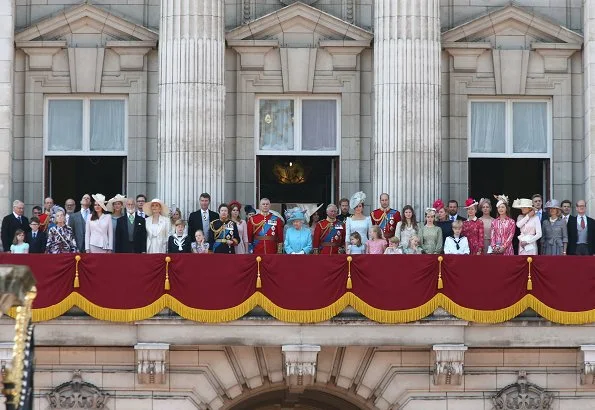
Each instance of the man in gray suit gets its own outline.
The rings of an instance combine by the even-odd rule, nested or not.
[[[86,221],[90,218],[91,214],[90,206],[91,202],[91,198],[89,194],[84,194],[80,202],[81,207],[80,211],[74,213],[70,216],[68,224],[73,230],[78,250],[82,253],[85,249],[85,239]]]

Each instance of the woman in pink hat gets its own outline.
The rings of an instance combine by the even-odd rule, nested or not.
[[[465,208],[468,214],[468,219],[463,222],[463,226],[462,235],[466,237],[468,241],[471,255],[480,255],[483,253],[484,243],[484,226],[482,221],[476,217],[478,202],[472,198],[468,198],[465,202]]]

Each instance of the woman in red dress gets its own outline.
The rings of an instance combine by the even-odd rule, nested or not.
[[[478,206],[478,202],[472,198],[468,198],[465,202],[465,208],[468,214],[468,218],[463,224],[462,235],[466,237],[468,241],[471,255],[480,255],[483,253],[484,241],[484,229],[483,222],[479,219],[476,216]]]
[[[514,255],[512,240],[514,236],[516,227],[514,220],[509,217],[509,204],[508,197],[503,195],[495,196],[498,201],[497,204],[497,210],[498,216],[492,221],[491,242],[491,253],[505,255]]]

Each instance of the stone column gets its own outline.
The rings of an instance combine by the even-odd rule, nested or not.
[[[583,0],[584,29],[583,62],[584,67],[583,74],[584,87],[583,91],[584,99],[584,129],[585,193],[588,209],[588,214],[593,215],[595,212],[595,0]],[[575,198],[575,203],[579,198]]]
[[[224,167],[224,54],[225,41],[224,32],[223,0],[162,0],[159,43],[159,96],[158,173],[157,184],[158,196],[169,205],[176,204],[185,215],[197,209],[200,193],[207,192],[211,194],[213,206],[223,200],[224,179],[223,175]]]
[[[15,51],[14,44],[15,10],[15,4],[14,0],[0,0],[0,215],[6,215],[11,211],[12,207],[12,162],[13,130],[14,58]]]
[[[396,208],[410,203],[418,213],[430,205],[439,194],[441,165],[440,158],[440,60],[441,53],[439,9],[439,0],[375,0],[374,75],[374,92],[375,110],[373,195],[375,202],[383,191],[392,195],[391,204]]]

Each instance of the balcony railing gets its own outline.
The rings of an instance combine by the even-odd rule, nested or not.
[[[391,255],[319,255],[197,255],[193,254],[167,255],[103,254],[22,255],[0,254],[0,264],[28,264],[37,279],[38,295],[34,303],[33,318],[37,322],[56,318],[76,306],[96,319],[124,322],[147,319],[168,308],[182,317],[194,321],[214,323],[234,320],[242,317],[258,306],[278,320],[297,323],[313,323],[331,319],[350,306],[368,319],[383,323],[399,323],[415,321],[427,317],[440,307],[459,319],[485,323],[496,323],[510,320],[530,308],[549,321],[565,324],[595,323],[595,257],[535,256],[531,258],[519,256]]]

